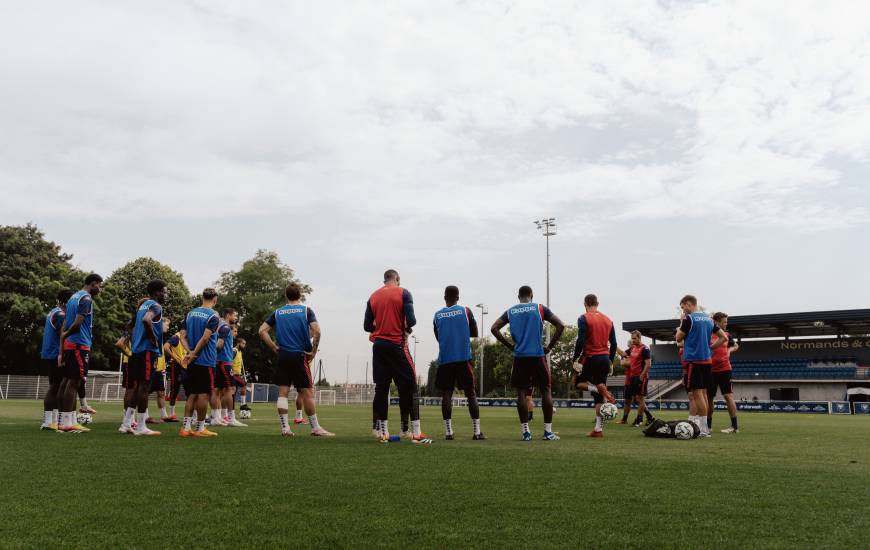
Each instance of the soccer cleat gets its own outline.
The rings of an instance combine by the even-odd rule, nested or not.
[[[197,433],[191,430],[190,430],[183,429],[179,431],[179,436],[182,437],[196,437]]]
[[[251,410],[249,406],[246,404],[244,404],[240,406],[240,410]]]
[[[377,439],[382,439],[382,435],[379,430],[375,429],[373,429],[372,432],[372,436]]]
[[[472,438],[474,440],[485,440],[487,439],[485,435],[482,432],[478,434],[474,434]]]
[[[720,430],[721,432],[722,433],[729,434],[733,434],[740,433],[738,429],[732,427],[728,427],[728,428]]]
[[[419,436],[415,436],[412,440],[413,445],[432,445],[433,440],[429,438],[424,434],[422,432]]]
[[[79,432],[89,432],[92,430],[91,429],[81,425],[77,423],[72,426]]]
[[[289,428],[287,429],[282,429],[281,434],[281,435],[286,437],[290,437],[294,436],[294,434]]]
[[[162,432],[151,430],[146,427],[139,430],[134,431],[133,434],[137,436],[160,436]]]
[[[134,428],[123,424],[118,428],[118,432],[122,434],[133,434],[134,432]]]
[[[642,426],[642,422],[638,421],[635,422],[631,424],[632,427],[640,427]]]
[[[612,394],[608,390],[605,383],[596,385],[596,388],[601,396],[610,403],[615,404],[616,400]]]
[[[624,419],[618,421],[614,424],[618,424],[621,425],[627,424],[627,421]]]
[[[295,417],[293,421],[294,425],[307,425],[308,423],[307,419],[303,418],[301,419],[297,419]]]
[[[130,424],[130,427],[134,429],[138,428],[138,421],[137,423],[134,419]]]
[[[57,425],[55,424],[41,424],[40,429],[40,430],[47,431],[57,431]]]
[[[146,420],[146,425],[149,424],[157,424],[161,423],[161,422],[151,417],[147,417]]]
[[[407,431],[401,431],[400,434],[401,439],[413,439],[413,435],[411,431],[405,430]]]
[[[79,410],[80,413],[96,414],[97,412],[96,410],[89,406],[85,407],[81,407]]]
[[[701,432],[698,437],[701,438],[711,438],[712,436],[712,434],[708,432]]]
[[[553,441],[557,441],[561,439],[560,438],[557,434],[553,432],[549,432],[545,431],[543,435],[543,440]]]
[[[650,418],[645,421],[644,426],[649,426],[653,423],[654,419],[655,418]]]
[[[59,426],[57,432],[58,433],[82,433],[82,431],[78,429],[73,425],[74,426]]]
[[[313,429],[311,431],[311,436],[326,437],[331,437],[335,436],[335,434],[326,430],[321,427],[317,427],[319,428]]]
[[[210,431],[209,429],[205,428],[202,431],[196,432],[196,435],[200,437],[215,437],[219,435],[218,433]]]
[[[179,422],[179,421],[176,415],[170,415],[172,416],[167,416],[160,419],[164,422]]]
[[[530,442],[532,439],[532,434],[529,432],[524,432],[522,435],[522,440],[525,442]]]
[[[603,431],[595,431],[593,430],[587,434],[587,437],[594,438],[603,438],[604,436]]]
[[[232,427],[247,427],[248,425],[239,421],[236,419],[230,419],[229,426]]]

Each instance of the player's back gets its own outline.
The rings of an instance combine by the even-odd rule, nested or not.
[[[439,309],[434,316],[434,327],[437,334],[439,345],[439,353],[438,360],[439,364],[444,364],[471,360],[472,354],[470,341],[473,318],[468,308],[459,304]]]
[[[218,330],[218,339],[223,339],[223,345],[217,352],[217,360],[222,363],[231,363],[233,359],[233,337],[231,325],[222,320],[221,319]]]
[[[312,348],[310,333],[310,324],[316,321],[313,311],[307,306],[303,304],[287,304],[276,309],[266,322],[275,327],[277,341],[279,349],[286,352],[297,353],[310,352]]]
[[[63,326],[64,320],[63,310],[59,307],[54,307],[47,315],[45,320],[43,338],[41,349],[41,359],[53,359],[57,357],[59,352],[59,329]]]
[[[65,308],[67,313],[64,325],[64,330],[67,330],[72,325],[79,314],[83,315],[84,319],[76,332],[71,334],[67,337],[67,341],[81,346],[90,347],[92,343],[93,311],[93,305],[92,298],[88,292],[84,290],[79,290],[70,297]]]
[[[687,319],[690,320],[691,326],[685,337],[684,344],[684,357],[686,362],[710,362],[712,356],[710,346],[710,342],[714,328],[714,323],[711,317],[703,312],[695,312],[688,314]]]
[[[507,310],[507,318],[510,328],[510,332],[515,344],[514,351],[514,357],[544,357],[544,353],[542,341],[543,331],[543,324],[545,316],[544,306],[531,302],[516,304]]]
[[[194,364],[206,366],[214,366],[216,362],[216,353],[217,331],[219,323],[219,318],[217,312],[210,308],[198,307],[188,312],[185,321],[185,325],[188,346],[192,351],[204,334],[207,328],[213,331],[206,345],[202,348],[198,357],[194,360]]]
[[[586,330],[586,337],[584,345],[584,356],[589,357],[609,354],[610,337],[613,330],[613,322],[604,314],[597,311],[588,311],[581,316],[581,323],[585,322]]]
[[[162,349],[163,323],[162,316],[162,308],[155,300],[147,299],[139,306],[136,313],[132,335],[131,349],[133,353],[139,353],[147,351],[156,353],[160,353]],[[151,310],[153,314],[151,322],[157,343],[155,345],[147,336],[145,326],[143,322],[145,315]]]
[[[408,318],[408,304],[412,302],[409,291],[399,286],[384,286],[374,292],[369,298],[368,305],[373,317],[374,329],[370,335],[370,341],[383,340],[397,344],[403,344],[406,337],[406,331],[409,327]]]

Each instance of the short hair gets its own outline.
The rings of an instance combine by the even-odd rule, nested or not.
[[[100,275],[95,273],[90,273],[92,274],[87,275],[84,281],[84,285],[89,285],[95,282],[102,283],[103,279]]]
[[[521,298],[526,297],[530,297],[533,295],[533,291],[531,287],[527,285],[524,285],[519,288],[518,292],[518,296]]]
[[[728,317],[727,313],[721,312],[715,312],[712,317],[714,321],[720,321],[723,319],[728,318]]]
[[[584,305],[588,307],[598,306],[599,304],[597,296],[594,294],[589,294],[584,297]]]
[[[69,300],[73,294],[72,290],[66,289],[62,289],[64,290],[59,291],[56,297],[57,301],[64,304],[69,301]]]
[[[297,283],[293,282],[288,285],[285,290],[285,295],[288,300],[297,300],[301,299],[302,293],[301,286]]]
[[[453,285],[450,285],[445,288],[444,295],[445,299],[454,300],[458,300],[459,296],[459,290],[457,286]]]
[[[234,308],[230,307],[225,307],[222,312],[222,317],[226,317],[228,315],[235,313],[236,311]]]
[[[642,336],[641,332],[639,330],[635,330],[631,332],[631,336],[641,338]]]
[[[384,281],[396,280],[399,276],[399,272],[394,269],[389,269],[384,272]]]
[[[218,294],[216,290],[211,287],[207,287],[202,292],[202,300],[212,300],[217,298]]]
[[[236,344],[239,344],[246,343],[246,341],[243,337],[239,337],[235,339]]]
[[[697,305],[697,299],[695,296],[691,295],[686,295],[680,300],[680,304],[688,303],[692,305]]]
[[[158,279],[155,279],[150,281],[147,285],[146,290],[148,295],[151,295],[160,291],[166,288],[167,284],[162,280]]]

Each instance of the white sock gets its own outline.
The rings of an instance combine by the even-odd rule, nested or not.
[[[476,435],[480,435],[481,431],[480,430],[480,420],[479,418],[477,419],[472,419],[473,430],[473,434]]]
[[[194,423],[198,421],[198,412],[195,410],[194,410],[191,417]]]
[[[199,432],[203,432],[205,429],[205,422],[203,421],[197,421],[196,424],[196,431]]]
[[[184,417],[184,419],[183,430],[188,431],[192,430],[191,429],[192,423],[192,418],[190,417]]]
[[[176,414],[175,410],[176,406],[175,405],[171,405],[170,408],[170,416],[175,416]]]
[[[235,410],[234,409],[229,412],[229,417],[232,423],[236,421],[235,412]]]
[[[149,413],[147,407],[144,413],[144,414],[146,421],[149,417]]]
[[[245,406],[247,397],[246,394],[244,394],[240,396],[240,401],[243,406],[244,404]]]
[[[528,423],[521,423],[521,428],[523,433],[525,433],[530,432],[529,425]]]
[[[289,425],[288,414],[279,414],[279,417],[281,425],[282,430],[289,430]]]
[[[80,399],[80,404],[81,408],[89,408],[89,406],[87,402],[87,398],[85,397],[81,398]]]
[[[421,433],[421,429],[420,420],[413,420],[412,423],[412,432],[415,437],[420,435]]]
[[[135,413],[135,409],[129,406],[125,411],[122,425],[128,427],[131,425],[131,422]]]
[[[596,416],[595,419],[595,424],[594,431],[599,432],[603,431],[602,420],[600,416]]]
[[[53,413],[51,410],[48,410],[44,411],[44,419],[43,424],[45,425],[49,425],[52,423],[53,417]]]
[[[598,393],[598,388],[594,385],[590,383],[586,385],[588,386],[587,390],[593,393]]]
[[[446,435],[453,435],[452,419],[445,419],[444,422]]]
[[[53,409],[52,414],[53,412],[53,419],[52,423],[57,424],[60,422],[60,414],[59,409]]]
[[[319,427],[318,419],[316,414],[312,415],[309,415],[308,420],[309,418],[309,421],[310,427],[312,431],[318,429]]]
[[[544,423],[544,431],[547,432],[552,432],[552,423]]]
[[[166,407],[165,406],[161,408],[161,418],[165,418],[168,416]]]
[[[298,409],[295,412],[295,420],[302,420],[303,418],[303,411]]]
[[[389,434],[388,427],[388,420],[381,420],[380,423],[380,431],[381,435],[385,436]]]
[[[147,429],[146,426],[147,412],[143,413],[136,413],[136,417],[138,424],[137,431],[143,431]]]

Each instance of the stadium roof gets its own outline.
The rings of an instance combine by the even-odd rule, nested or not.
[[[806,312],[757,315],[729,316],[728,332],[739,338],[783,338],[799,336],[839,336],[865,334],[870,333],[870,309]],[[624,322],[622,328],[626,331],[638,330],[645,336],[659,341],[670,342],[674,340],[674,333],[679,321],[675,319],[649,321]]]

